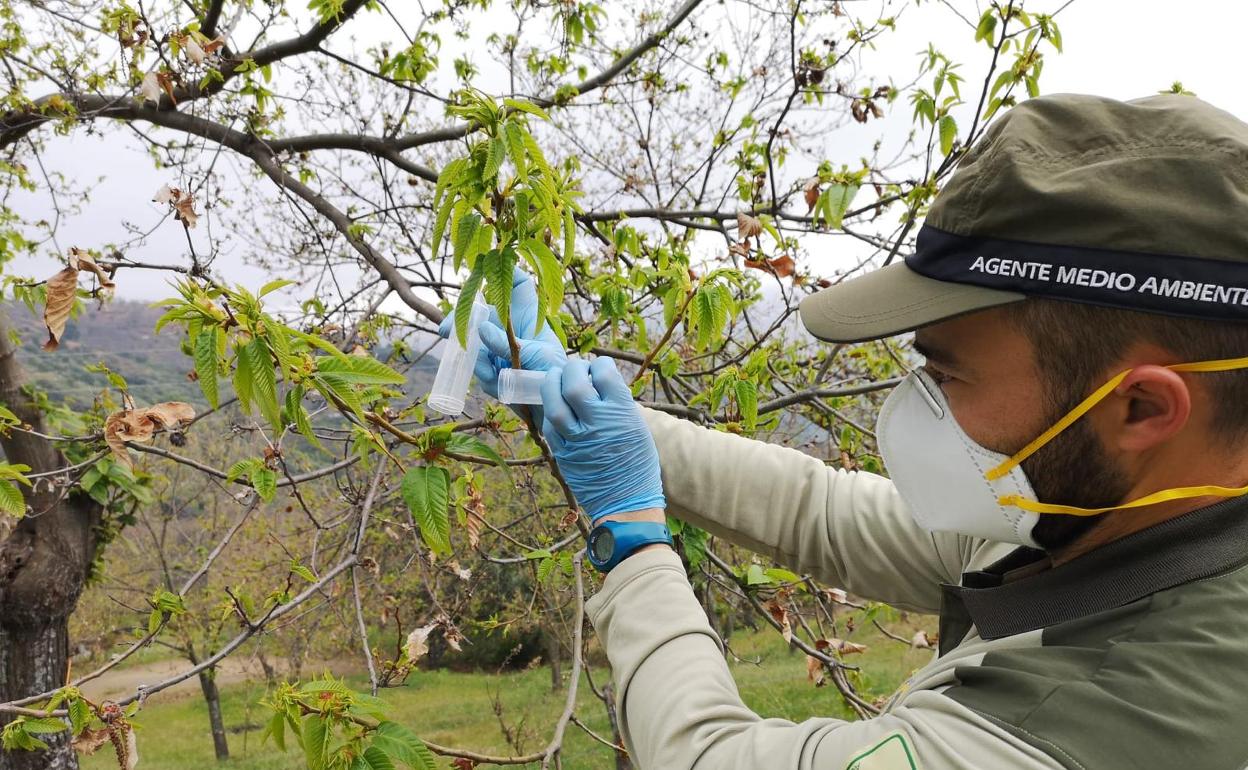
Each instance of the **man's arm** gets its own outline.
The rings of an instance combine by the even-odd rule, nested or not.
[[[885,715],[859,723],[818,717],[798,723],[776,718],[763,719],[743,705],[724,658],[723,649],[691,589],[678,556],[666,545],[634,553],[609,573],[601,590],[586,601],[586,611],[607,653],[619,695],[620,733],[639,770],[760,770],[964,770],[968,768],[1010,768],[1014,770],[1061,770],[1062,765],[969,709],[936,692],[913,692],[902,706]]]
[[[796,450],[709,429],[655,410],[640,409],[657,446],[668,513],[817,579],[904,609],[933,613],[939,611],[940,582],[957,582],[974,541],[952,534],[931,534],[917,525],[890,480],[874,474],[834,469]]]

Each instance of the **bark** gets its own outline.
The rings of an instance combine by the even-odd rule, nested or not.
[[[257,653],[256,657],[264,672],[267,686],[271,687],[275,686],[278,680],[277,671],[264,653],[262,649],[257,649]]]
[[[225,761],[229,759],[229,750],[226,732],[222,716],[219,691],[215,681],[215,667],[200,672],[198,676],[203,694],[208,707],[210,725],[214,746],[215,754],[218,761]]]
[[[229,750],[226,732],[222,717],[219,691],[215,681],[216,670],[215,666],[204,669],[197,675],[207,707],[215,754],[218,761],[229,760]],[[198,665],[200,661],[194,646],[187,644],[187,656],[192,665]]]
[[[81,593],[96,552],[100,507],[83,494],[71,494],[42,478],[33,490],[24,488],[28,505],[27,515],[15,522],[8,516],[0,526],[0,703],[57,688],[65,683],[69,651],[67,621]],[[42,415],[22,392],[25,380],[9,338],[8,321],[0,316],[0,402],[34,430],[44,432]],[[0,445],[8,462],[27,464],[37,473],[64,467],[64,459],[50,441],[13,430],[6,436],[0,436]],[[66,733],[49,737],[50,750],[35,752],[0,752],[0,770],[25,770],[29,768],[77,768],[77,763]]]
[[[544,655],[549,665],[551,680],[551,692],[559,692],[562,688],[561,654],[561,646],[557,636],[547,628],[543,626],[541,633]]]

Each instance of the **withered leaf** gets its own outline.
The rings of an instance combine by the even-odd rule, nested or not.
[[[826,670],[822,662],[817,658],[807,655],[807,675],[809,680],[813,682],[816,687],[820,687],[826,685]]]
[[[78,268],[70,266],[61,270],[49,279],[46,284],[46,299],[44,315],[44,321],[49,333],[49,338],[42,348],[46,351],[53,351],[57,349],[75,300],[78,282]]]
[[[743,240],[750,237],[760,235],[762,231],[762,224],[759,218],[746,214],[743,212],[737,212],[738,233],[739,237]]]
[[[842,655],[862,653],[868,649],[866,645],[860,644],[837,638],[830,638],[825,640],[820,640],[816,644],[817,649],[834,651]]]
[[[795,271],[795,263],[791,256],[787,254],[781,254],[780,256],[767,260],[757,260],[747,259],[744,263],[746,267],[757,269],[773,273],[779,277],[789,277],[793,275]]]
[[[156,77],[159,86],[169,97],[172,103],[176,106],[177,102],[173,90],[174,81],[172,73],[166,72],[159,72]]]
[[[131,459],[125,445],[126,441],[141,442],[149,441],[157,429],[174,429],[183,427],[194,419],[195,413],[193,406],[183,402],[165,402],[141,409],[123,409],[109,415],[105,422],[105,440],[117,460],[128,467],[132,467]]]
[[[73,740],[72,746],[78,753],[86,755],[92,754],[104,744],[110,740],[110,732],[108,728],[101,728],[97,730],[87,728]]]
[[[911,642],[912,649],[934,649],[938,641],[938,635],[930,635],[924,630],[919,630],[913,636]]]
[[[175,209],[175,218],[181,221],[189,228],[194,228],[197,223],[198,215],[193,209],[194,202],[193,197],[189,194],[184,194],[177,202],[173,204]]]
[[[159,103],[161,92],[161,87],[157,75],[153,70],[145,74],[138,89],[139,94],[144,101],[149,101]]]
[[[183,50],[189,59],[196,64],[202,64],[206,57],[205,51],[193,37],[188,36],[182,44]]]
[[[812,177],[803,185],[804,199],[808,206],[808,214],[812,211],[818,200],[821,191],[818,177]]]
[[[70,264],[80,270],[85,270],[95,275],[101,287],[107,289],[115,289],[115,284],[110,277],[94,260],[87,252],[76,247],[70,247]]]
[[[167,203],[173,207],[175,219],[184,222],[188,228],[193,228],[197,225],[198,214],[194,210],[194,199],[192,195],[178,188],[167,185],[163,185],[157,192],[152,200],[157,203]]]
[[[792,629],[786,608],[775,600],[771,600],[764,605],[773,618],[780,626],[781,633],[786,643],[790,643],[792,639]]]
[[[413,664],[428,653],[428,636],[439,625],[435,622],[415,629],[407,637],[404,649],[408,660]]]

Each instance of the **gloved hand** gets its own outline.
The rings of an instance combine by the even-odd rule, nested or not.
[[[630,391],[611,357],[596,357],[591,364],[579,358],[572,358],[560,369],[549,369],[541,389],[545,420],[543,432],[561,471],[577,500],[594,522],[608,514],[652,508],[665,508],[658,452],[652,436]]]
[[[537,301],[536,288],[530,276],[518,267],[513,270],[513,284],[510,309],[513,325],[520,347],[521,369],[542,371],[561,366],[568,360],[562,344],[549,325],[544,323],[542,333],[533,336],[536,323]],[[498,372],[504,368],[511,368],[510,351],[506,335],[496,310],[491,306],[488,320],[480,325],[479,334],[484,344],[474,365],[474,373],[483,390],[490,396],[497,398]],[[452,311],[441,323],[438,330],[441,337],[448,338],[454,328],[454,314]],[[541,409],[534,406],[539,427],[542,421]]]

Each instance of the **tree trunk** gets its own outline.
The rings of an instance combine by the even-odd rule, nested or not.
[[[63,619],[35,627],[12,628],[6,624],[0,626],[0,700],[7,700],[56,688],[64,684],[64,663],[67,659],[68,647],[67,626]],[[40,739],[49,744],[49,750],[36,752],[0,750],[0,769],[5,770],[75,770],[78,766],[68,732],[53,735],[39,735]]]
[[[556,692],[562,689],[561,652],[561,646],[557,637],[547,628],[543,626],[541,632],[544,653],[550,670],[552,692]]]
[[[228,743],[221,712],[219,691],[215,682],[216,666],[202,670],[197,674],[201,688],[208,710],[211,732],[217,761],[228,761],[229,755]],[[193,644],[188,640],[185,647],[187,658],[194,667],[201,662]]]
[[[69,493],[53,482],[57,477],[37,479],[33,489],[24,488],[29,514],[15,522],[12,517],[0,514],[0,703],[58,688],[66,683],[68,652],[67,621],[81,593],[96,552],[96,530],[101,518],[101,508],[82,493]],[[6,320],[0,317],[0,403],[14,412],[23,423],[36,432],[44,431],[42,415],[21,391],[26,381],[15,356]],[[0,440],[6,461],[29,465],[34,473],[54,471],[65,466],[65,461],[49,440],[12,430]],[[67,733],[41,737],[51,748],[36,752],[0,752],[0,770],[25,770],[29,768],[77,768],[77,763]],[[10,720],[0,714],[0,726]]]
[[[198,675],[201,687],[208,709],[210,725],[217,761],[224,761],[229,759],[229,750],[226,733],[222,717],[219,691],[215,681],[215,667],[201,671]]]
[[[276,670],[263,651],[263,649],[258,649],[256,657],[264,672],[266,680],[266,684],[270,687],[275,686],[278,678]]]

